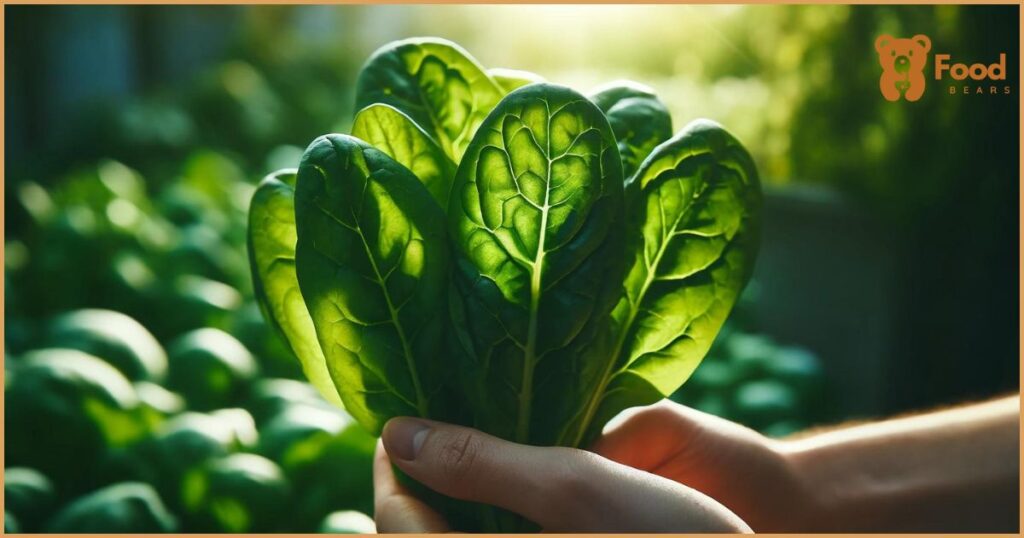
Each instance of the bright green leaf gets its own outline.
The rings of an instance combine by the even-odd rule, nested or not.
[[[462,301],[453,305],[456,327],[471,363],[462,369],[473,378],[466,390],[478,414],[477,423],[492,433],[521,442],[553,444],[559,427],[583,398],[580,372],[595,347],[622,284],[623,183],[618,151],[607,120],[592,102],[566,87],[536,83],[508,94],[481,126],[457,172],[450,216],[457,261],[454,281]]]
[[[249,212],[248,243],[252,274],[256,299],[266,318],[283,336],[299,360],[307,378],[328,401],[341,405],[341,401],[330,377],[322,350],[317,342],[314,326],[300,291],[295,266],[295,250],[296,240],[294,200],[295,192],[296,170],[289,169],[272,173],[261,182],[253,196]]]
[[[435,139],[453,161],[458,163],[480,124],[505,93],[497,84],[465,50],[450,41],[437,38],[415,38],[389,43],[374,53],[364,66],[357,81],[356,108],[361,109],[376,103],[388,104],[405,113]]]
[[[332,377],[347,410],[367,429],[378,434],[386,420],[397,415],[430,416],[431,398],[437,394],[444,357],[440,355],[449,261],[444,214],[417,177],[382,152],[351,136],[330,135],[316,139],[306,151],[299,169],[295,198],[297,233],[296,266],[300,288],[310,313]]]
[[[443,209],[447,207],[456,166],[452,161],[427,133],[402,112],[388,105],[382,104],[374,104],[362,110],[356,115],[352,129],[353,136],[367,142],[410,170],[423,183]]]
[[[627,186],[630,199],[627,250],[630,266],[625,280],[624,293],[613,314],[617,325],[616,354],[608,361],[576,428],[575,445],[594,437],[607,420],[627,407],[650,404],[667,396],[686,380],[701,361],[732,308],[752,272],[758,246],[761,194],[756,166],[743,146],[717,123],[699,119],[656,149]]]

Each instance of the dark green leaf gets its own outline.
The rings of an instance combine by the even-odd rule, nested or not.
[[[53,484],[48,478],[37,470],[25,467],[9,467],[4,470],[4,497],[5,509],[17,515],[22,532],[38,532],[45,521],[50,515],[57,502],[57,493]]]
[[[629,179],[654,148],[672,136],[672,125],[670,113],[665,106],[649,87],[630,81],[621,81],[611,83],[595,91],[590,98],[606,115],[616,137],[622,160],[625,178]]]
[[[761,196],[758,175],[752,159],[742,145],[718,124],[699,119],[656,149],[626,187],[630,199],[627,249],[630,266],[625,280],[624,293],[613,314],[617,324],[617,352],[607,365],[576,429],[575,445],[595,436],[606,421],[626,407],[650,404],[670,394],[689,377],[706,353],[751,274],[757,251]]]
[[[227,407],[245,396],[250,383],[258,376],[258,364],[247,348],[233,336],[219,329],[203,327],[180,336],[169,344],[168,351],[170,368],[167,387],[185,397],[191,410],[209,410]]]
[[[156,492],[150,485],[137,482],[125,482],[106,487],[75,500],[56,514],[45,531],[49,533],[165,533],[178,531],[178,522],[174,515],[168,511]]]
[[[505,93],[498,85],[468,53],[456,44],[437,38],[414,38],[388,44],[374,53],[362,69],[357,82],[356,97],[356,109],[362,109],[377,102],[391,105],[406,114],[434,138],[453,162],[459,162],[479,125]]]
[[[606,118],[589,100],[565,87],[536,83],[512,92],[500,103],[481,126],[457,172],[449,218],[458,256],[454,281],[461,301],[453,305],[454,324],[471,362],[461,370],[472,377],[465,389],[473,402],[479,426],[495,434],[522,442],[552,444],[570,414],[584,399],[582,371],[621,288],[622,265],[623,185],[618,151]]]
[[[155,337],[138,321],[120,312],[98,309],[82,309],[65,313],[55,318],[48,328],[47,340],[52,347],[77,349],[98,357],[119,369],[130,380],[146,379],[161,382],[165,376],[167,369],[167,355]]]
[[[443,209],[447,207],[456,166],[432,138],[407,116],[393,107],[383,104],[376,104],[363,109],[356,115],[352,130],[352,135],[367,142],[410,170],[423,183]]]
[[[300,291],[295,266],[295,253],[296,239],[294,202],[296,170],[289,169],[272,173],[261,182],[253,196],[249,212],[248,243],[255,294],[264,316],[283,336],[300,362],[307,378],[328,401],[341,405],[341,401],[330,377],[323,353],[317,341],[314,326]]]
[[[316,139],[305,153],[299,169],[296,191],[297,252],[296,261],[298,280],[328,364],[328,368],[347,410],[366,428],[377,434],[387,419],[399,415],[430,416],[431,398],[437,395],[444,357],[440,353],[448,276],[449,259],[444,214],[415,175],[382,152],[351,136],[330,135]]]
[[[95,465],[83,465],[82,461],[94,462],[112,448],[128,446],[145,437],[148,432],[135,391],[120,371],[98,358],[76,350],[64,349],[43,349],[26,353],[14,368],[5,390],[5,429],[18,433],[5,439],[5,462],[12,466],[28,466],[39,470],[49,476],[61,478],[56,484],[60,494],[77,494],[96,486],[101,473]]]
[[[183,477],[180,494],[187,530],[193,532],[198,530],[229,533],[266,533],[279,531],[288,523],[290,513],[287,504],[291,492],[289,483],[277,464],[256,454],[238,453],[219,459],[210,460],[187,471]]]

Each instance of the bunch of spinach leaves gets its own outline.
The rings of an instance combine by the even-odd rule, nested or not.
[[[262,182],[251,203],[249,229],[250,258],[257,296],[266,316],[293,348],[311,382],[330,400],[341,403],[366,428],[375,433],[393,416],[409,415],[462,423],[517,442],[541,445],[586,446],[613,415],[628,407],[653,403],[672,393],[698,366],[751,274],[757,250],[761,194],[756,168],[745,148],[720,125],[697,120],[674,135],[668,110],[649,88],[635,83],[613,83],[587,96],[520,71],[483,69],[464,49],[443,39],[418,38],[388,44],[368,59],[357,82],[357,113],[351,133],[321,136],[308,147],[297,169],[277,171]]]

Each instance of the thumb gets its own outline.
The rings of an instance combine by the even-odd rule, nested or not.
[[[417,418],[399,417],[389,421],[384,427],[382,438],[385,449],[395,465],[415,479],[435,491],[454,498],[494,505],[519,514],[546,528],[557,527],[578,508],[562,494],[552,494],[578,488],[586,473],[580,471],[596,464],[597,456],[581,450],[555,447],[536,447],[512,443],[473,429]]]

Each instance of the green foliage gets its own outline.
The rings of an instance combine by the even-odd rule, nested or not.
[[[441,207],[447,208],[455,172],[455,165],[436,142],[420,127],[399,110],[384,104],[375,104],[362,109],[355,117],[352,129],[353,136],[384,152],[398,163],[406,167],[424,184]]]
[[[301,404],[287,409],[264,426],[259,451],[265,456],[279,462],[295,489],[295,508],[293,516],[305,529],[317,525],[326,514],[339,506],[351,507],[370,513],[372,506],[372,454],[377,441],[350,418],[334,410],[317,408]]]
[[[605,113],[616,138],[623,165],[624,176],[629,179],[648,155],[660,144],[672,136],[672,121],[668,110],[651,88],[631,81],[623,81],[606,85],[596,90],[590,95],[590,99]]]
[[[243,398],[248,389],[249,384],[257,374],[258,367],[251,353],[233,336],[217,329],[203,328],[184,334],[169,345],[170,367],[168,387],[184,396],[192,409],[207,410],[223,407]]]
[[[460,321],[454,324],[469,363],[463,369],[469,376],[465,390],[477,414],[476,424],[486,431],[524,443],[555,444],[590,386],[579,376],[603,358],[600,339],[607,331],[607,316],[621,288],[623,221],[623,179],[614,137],[604,116],[595,105],[568,88],[536,83],[510,93],[490,115],[460,165],[450,214],[453,244],[458,252],[452,300]]]
[[[110,486],[80,498],[60,511],[48,526],[45,532],[52,533],[159,533],[174,532],[178,529],[176,517],[169,513],[152,487],[144,483],[128,482]]]
[[[423,38],[389,44],[370,57],[359,78],[354,136],[334,134],[317,138],[304,153],[297,173],[287,170],[271,175],[257,191],[250,209],[249,241],[255,289],[270,323],[281,329],[315,384],[321,385],[325,368],[347,410],[364,427],[375,434],[391,416],[410,415],[461,422],[521,443],[580,446],[590,441],[610,417],[628,407],[652,403],[673,393],[705,355],[751,273],[757,249],[760,185],[753,161],[736,139],[712,121],[696,121],[672,138],[668,111],[649,88],[629,82],[612,84],[588,99],[571,89],[537,80],[537,76],[499,71],[501,85],[460,48],[443,40]],[[523,528],[501,515],[499,529]],[[458,520],[465,528],[480,528],[482,521]],[[300,435],[302,428],[277,435]]]
[[[356,89],[356,107],[358,111],[377,103],[390,105],[406,114],[429,134],[455,163],[460,160],[480,124],[505,93],[474,59],[459,46],[445,40],[430,38],[415,38],[386,45],[374,53],[364,66],[359,76]]]
[[[272,532],[281,528],[287,520],[286,504],[290,487],[279,467],[273,462],[255,454],[235,454],[224,458],[211,460],[187,472],[182,480],[181,501],[184,508],[184,517],[189,520],[191,525],[223,532]]]
[[[230,454],[256,444],[256,440],[251,438],[251,432],[242,431],[243,436],[250,435],[248,439],[238,438],[239,428],[231,423],[230,416],[192,412],[185,412],[166,421],[154,435],[135,446],[132,455],[141,478],[154,485],[171,508],[177,512],[181,509],[179,492],[182,486],[182,477],[191,469],[215,458],[225,457]]]
[[[261,428],[273,419],[293,406],[297,406],[332,409],[337,410],[336,406],[329,405],[309,383],[291,379],[265,378],[257,381],[252,385],[249,396],[245,403],[245,407],[252,415]]]
[[[342,29],[330,41],[280,21],[303,16],[284,6],[247,10],[231,59],[199,76],[196,84],[177,85],[99,109],[60,151],[34,144],[7,153],[12,163],[5,186],[5,355],[7,464],[44,469],[57,496],[47,515],[80,493],[135,476],[157,485],[162,500],[180,514],[180,477],[205,461],[263,447],[295,408],[329,406],[310,385],[291,379],[304,375],[291,343],[265,322],[252,293],[245,254],[247,204],[265,171],[297,166],[304,143],[327,131],[351,132],[411,170],[440,202],[428,172],[437,153],[410,129],[375,129],[386,121],[369,114],[349,131],[359,54],[370,51],[355,36],[373,13],[358,6],[338,17]],[[987,61],[1016,44],[1016,8],[1004,6],[766,6],[644,7],[635,11],[591,9],[581,27],[602,39],[564,39],[563,18],[512,7],[495,17],[463,16],[464,9],[418,11],[407,22],[413,30],[468,37],[500,35],[511,24],[525,27],[489,57],[505,62],[515,58],[553,79],[591,87],[594,82],[626,75],[656,86],[680,126],[699,114],[717,118],[747,143],[766,182],[817,182],[837,186],[919,231],[904,243],[913,251],[941,244],[944,255],[917,263],[946,267],[990,285],[974,294],[1013,299],[997,292],[1000,268],[1014,269],[999,232],[1016,222],[1016,182],[1005,180],[1005,170],[1017,163],[1017,96],[950,96],[937,84],[913,107],[891,107],[877,96],[878,61],[870,44],[880,32],[910,35],[923,27],[965,61]],[[140,421],[97,420],[76,403],[97,384],[21,366],[42,346],[86,350],[134,379],[130,370],[112,354],[84,347],[82,340],[48,336],[51,319],[83,308],[116,310],[138,321],[165,346],[186,332],[211,326],[236,336],[271,379],[230,395],[220,407],[249,409],[261,434],[255,447],[236,438],[245,429],[227,425],[214,413],[197,414],[178,394],[148,380],[131,383],[144,415]],[[735,320],[737,312],[674,399],[775,435],[813,424],[825,402],[820,363],[804,350],[780,346]],[[353,504],[335,504],[329,510],[370,509],[366,483],[372,446],[349,464],[337,463],[323,450],[323,482],[354,476]],[[914,270],[914,303],[937,319],[956,319],[962,308],[946,294],[927,293],[927,271]],[[464,93],[456,77],[439,78],[428,70],[393,79],[429,89],[436,95]],[[632,178],[623,124],[597,94],[589,95],[607,116],[622,157],[625,180]],[[529,73],[487,69],[502,95],[543,78]],[[6,528],[32,532],[46,528],[13,504],[14,494],[6,493]],[[940,363],[946,341],[903,332],[917,355]],[[369,109],[392,107],[439,148],[438,138],[403,105],[369,99]],[[652,105],[625,108],[622,118],[650,118],[652,128],[661,117]],[[138,433],[111,444],[102,432],[108,422]],[[293,487],[289,506],[308,507],[307,490]],[[293,517],[286,531],[313,532],[318,528]],[[1013,324],[1014,315],[995,320],[979,316],[973,325]],[[447,356],[448,372],[461,372],[460,364],[456,346]],[[937,378],[917,389],[907,384],[904,399],[917,390],[936,390]],[[965,376],[953,376],[943,383],[964,391]],[[488,103],[479,121],[499,102],[487,89]],[[180,531],[209,532],[214,528],[184,525]],[[934,323],[919,317],[916,325],[933,332]],[[946,158],[933,159],[936,147],[947,149]],[[315,433],[309,447],[329,436]],[[283,461],[275,462],[297,483]],[[1014,362],[1005,379],[1016,379]],[[8,467],[8,484],[19,475]],[[118,479],[107,468],[115,461]]]
[[[245,155],[193,146],[141,153],[140,170],[106,159],[39,182],[11,181],[7,208],[13,220],[6,247],[5,408],[7,483],[6,529],[33,532],[47,530],[58,510],[109,485],[128,481],[149,483],[179,522],[176,531],[215,532],[225,527],[216,517],[191,517],[182,502],[183,478],[213,460],[261,451],[264,428],[272,440],[278,424],[307,414],[294,408],[329,410],[344,427],[324,440],[297,442],[302,459],[279,450],[276,463],[304,489],[288,489],[280,504],[290,517],[279,517],[276,530],[315,533],[326,514],[341,510],[372,511],[370,476],[374,440],[307,383],[294,380],[304,375],[288,342],[266,323],[252,291],[245,249],[248,203],[255,189],[247,170],[263,167],[262,146],[272,155],[288,155],[287,137],[275,131],[273,141],[253,141]],[[49,478],[49,493],[40,503],[16,501],[25,486],[22,474],[38,475],[35,468]],[[110,517],[97,519],[96,532],[115,532],[122,523]],[[258,379],[259,375],[280,376],[269,383]],[[267,511],[259,506],[244,506],[246,512]],[[230,133],[250,140],[252,133]]]
[[[625,407],[649,404],[671,393],[692,373],[707,352],[751,274],[758,247],[758,225],[761,196],[756,167],[744,147],[716,123],[697,120],[653,152],[627,186],[630,219],[626,250],[630,265],[625,281],[625,291],[614,311],[618,340],[614,348],[615,361],[609,361],[583,415],[582,431],[592,422],[600,426]],[[597,434],[594,430],[589,436],[577,435],[577,441]]]
[[[4,532],[7,534],[22,533],[22,528],[16,516],[9,511],[5,510],[4,517]]]
[[[161,381],[167,373],[167,357],[165,351],[153,335],[137,321],[121,313],[107,310],[85,309],[62,314],[52,322],[47,336],[50,345],[80,350],[105,360],[116,367],[130,380],[142,380]]]
[[[84,466],[79,462],[98,460],[108,446],[127,446],[148,434],[137,396],[128,381],[117,369],[95,357],[76,350],[62,349],[45,349],[26,354],[14,368],[15,381],[5,391],[5,429],[19,434],[10,436],[5,443],[7,461],[41,470],[46,476],[61,477],[60,495],[80,493],[102,480],[99,469],[93,466]]]
[[[376,533],[376,527],[374,521],[364,514],[356,511],[337,511],[326,516],[318,530],[319,533],[330,534],[372,534]]]
[[[282,170],[267,177],[260,183],[250,205],[249,222],[249,256],[252,270],[255,296],[268,321],[281,333],[302,365],[306,376],[327,400],[340,404],[338,393],[333,386],[321,348],[316,342],[316,335],[310,315],[300,293],[295,267],[295,247],[296,239],[294,201],[294,193],[296,170]]]
[[[184,398],[160,385],[144,381],[133,383],[134,389],[137,395],[150,423],[155,425],[162,423],[163,419],[184,412],[187,406]]]
[[[303,375],[288,343],[267,325],[253,296],[245,262],[246,204],[254,190],[232,156],[203,150],[168,170],[181,180],[161,188],[161,181],[143,182],[138,172],[111,160],[70,174],[51,189],[23,182],[11,206],[15,213],[33,216],[32,225],[9,241],[5,276],[8,290],[5,367],[7,493],[6,529],[33,532],[47,530],[57,511],[111,484],[140,481],[151,485],[185,532],[222,531],[224,522],[214,517],[190,517],[182,501],[183,478],[213,460],[260,451],[263,429],[271,439],[282,421],[302,422],[293,408],[330,410],[338,423],[349,424],[325,440],[297,442],[305,459],[278,452],[276,464],[296,460],[286,468],[304,489],[288,489],[281,505],[297,517],[281,517],[279,531],[315,532],[326,514],[340,510],[372,511],[370,473],[374,440],[308,384],[291,379],[257,380],[257,374],[297,377]],[[94,517],[96,532],[115,531],[125,522],[115,517]],[[127,514],[141,504],[135,500],[102,504]],[[257,512],[264,508],[246,506],[233,512]],[[34,300],[21,302],[15,290]]]
[[[304,156],[299,169],[295,200],[297,233],[296,262],[299,284],[314,324],[330,373],[348,411],[371,431],[378,434],[386,419],[398,415],[430,416],[430,407],[445,372],[441,348],[443,321],[436,313],[444,301],[449,259],[443,212],[416,177],[384,153],[350,136],[331,135],[314,140]]]
[[[4,497],[5,511],[7,516],[15,514],[21,532],[37,532],[41,530],[44,522],[49,517],[56,505],[57,499],[57,493],[53,484],[45,475],[33,469],[24,467],[13,467],[4,469]]]

